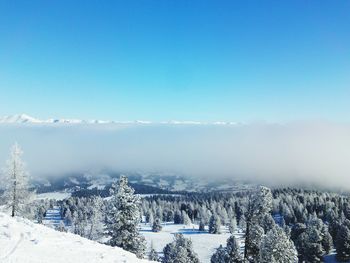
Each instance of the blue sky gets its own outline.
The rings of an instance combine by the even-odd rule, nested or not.
[[[268,121],[283,121],[309,119],[350,121],[350,1],[342,1],[151,1],[5,1],[0,1],[0,115],[26,113],[39,118],[59,117],[93,119],[133,120],[138,119],[152,120],[247,121],[263,120]]]

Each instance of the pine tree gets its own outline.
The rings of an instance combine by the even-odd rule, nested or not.
[[[297,262],[297,251],[293,243],[286,235],[282,228],[275,226],[262,238],[260,252],[260,263],[293,263]]]
[[[29,202],[31,198],[31,194],[28,189],[28,173],[25,168],[25,165],[21,158],[23,152],[16,142],[12,147],[10,153],[10,157],[6,164],[4,171],[5,178],[5,185],[4,198],[5,202],[10,209],[11,207],[11,216],[13,217],[19,214],[23,214],[25,209],[25,205]]]
[[[262,227],[257,224],[253,224],[255,225],[250,226],[250,230],[249,233],[246,233],[246,241],[245,246],[248,246],[249,248],[249,254],[251,257],[251,261],[256,262],[258,262],[259,256],[260,244],[264,234],[264,231]]]
[[[152,231],[155,232],[160,232],[162,230],[162,226],[159,218],[156,218],[152,226]]]
[[[200,219],[199,227],[199,231],[205,231],[205,224],[203,218],[201,221]]]
[[[36,219],[37,217],[37,222],[40,224],[42,224],[42,219],[43,221],[46,210],[43,206],[39,206],[37,210],[37,214]]]
[[[246,234],[245,243],[244,258],[247,259],[250,257],[256,258],[259,254],[259,243],[263,234],[264,234],[264,229],[260,226],[262,223],[265,216],[271,211],[272,207],[272,194],[270,189],[266,187],[260,186],[254,195],[250,196],[247,209],[246,216]]]
[[[331,250],[333,247],[333,241],[332,237],[329,232],[327,228],[324,226],[322,230],[322,232],[323,238],[321,244],[322,242],[323,249],[324,249],[326,254],[328,254]]]
[[[227,241],[226,250],[228,255],[228,259],[227,263],[239,263],[243,262],[239,249],[239,245],[236,239],[232,234],[228,239]]]
[[[112,246],[117,246],[136,254],[141,259],[144,255],[146,247],[144,237],[139,233],[138,226],[140,222],[140,197],[134,194],[134,190],[128,185],[128,181],[125,176],[121,176],[118,183],[118,187],[114,193],[112,198],[110,204],[107,227],[110,238],[109,243]]]
[[[221,223],[219,217],[215,215],[212,215],[210,219],[209,226],[209,233],[214,234],[220,234],[221,232]]]
[[[72,225],[73,221],[73,219],[70,209],[68,209],[66,213],[64,219],[65,217],[65,222],[67,226],[68,226]]]
[[[237,227],[237,223],[236,218],[232,218],[230,221],[229,226],[229,230],[231,234],[233,234]]]
[[[181,212],[178,210],[177,209],[174,215],[174,224],[179,224],[183,223],[182,218]]]
[[[275,227],[275,222],[272,216],[270,215],[272,214],[267,214],[263,217],[262,226],[263,228],[265,233],[266,233],[274,227]]]
[[[308,262],[321,262],[324,254],[325,254],[325,252],[322,246],[322,237],[321,233],[317,228],[310,226],[309,225],[305,232],[302,233],[299,237],[297,241],[297,244],[298,252],[300,255],[300,260]]]
[[[159,261],[159,257],[158,254],[154,248],[151,248],[148,258],[150,261]]]
[[[350,232],[349,228],[343,225],[340,228],[337,235],[335,244],[337,253],[337,256],[336,256],[339,261],[346,261],[350,260]]]
[[[199,260],[197,255],[193,250],[192,244],[191,240],[184,238],[182,234],[175,234],[175,240],[171,243],[167,244],[163,250],[164,256],[162,259],[162,263],[199,263]]]
[[[225,248],[221,245],[220,245],[212,256],[211,259],[211,263],[227,263],[228,259],[229,256],[228,256],[226,248]]]
[[[154,221],[153,213],[151,212],[149,215],[148,221],[150,225],[153,225]]]
[[[91,207],[90,226],[89,232],[88,234],[88,238],[92,240],[98,240],[102,237],[104,232],[103,217],[102,213],[103,201],[101,197],[94,197],[92,201]]]
[[[212,256],[211,259],[211,263],[218,263],[216,262],[223,263],[242,263],[243,261],[242,257],[241,257],[239,249],[239,245],[235,237],[232,235],[227,239],[227,243],[226,247],[222,247],[222,245],[220,245],[220,246]]]
[[[191,223],[191,220],[186,212],[183,210],[182,213],[182,220],[183,224],[188,225],[192,224]]]
[[[62,232],[66,232],[67,230],[66,229],[63,221],[60,221],[60,223],[58,227],[57,228],[58,231]]]

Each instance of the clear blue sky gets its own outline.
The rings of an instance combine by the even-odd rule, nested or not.
[[[5,0],[0,2],[0,115],[26,113],[39,118],[60,117],[74,118],[126,120],[143,119],[156,121],[173,119],[211,121],[217,120],[238,121],[264,120],[269,121],[282,121],[308,119],[350,120],[350,1],[206,1],[202,0],[136,1],[25,1]]]

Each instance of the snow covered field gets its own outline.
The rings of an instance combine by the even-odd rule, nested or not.
[[[222,234],[209,234],[208,231],[202,232],[198,231],[198,225],[192,224],[188,226],[184,225],[176,225],[172,223],[168,223],[166,224],[162,224],[163,229],[159,232],[152,232],[150,226],[143,224],[141,227],[141,233],[145,236],[147,243],[149,252],[152,243],[154,248],[161,256],[162,251],[166,244],[172,242],[174,237],[174,233],[182,233],[184,237],[192,239],[194,251],[198,254],[201,263],[206,263],[210,262],[210,258],[220,244],[226,247],[226,240],[229,238],[230,234],[226,227],[222,227]],[[234,234],[240,243],[242,253],[244,248],[243,233],[234,232],[236,233]]]
[[[0,263],[44,263],[48,262],[57,263],[66,263],[91,262],[96,263],[100,262],[107,263],[150,262],[148,261],[139,259],[133,254],[118,248],[113,248],[109,246],[103,245],[70,233],[62,233],[41,225],[35,224],[27,220],[20,218],[12,218],[0,212]]]

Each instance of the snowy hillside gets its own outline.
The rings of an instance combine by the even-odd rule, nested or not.
[[[31,222],[21,218],[12,218],[0,212],[0,262],[5,263],[36,263],[45,262],[58,263],[62,262],[67,263],[92,262],[96,263],[101,262],[107,263],[110,262],[116,263],[139,262],[150,262],[148,261],[139,259],[133,254],[125,251],[119,248],[114,248],[94,242],[73,234],[59,232],[43,226]]]

